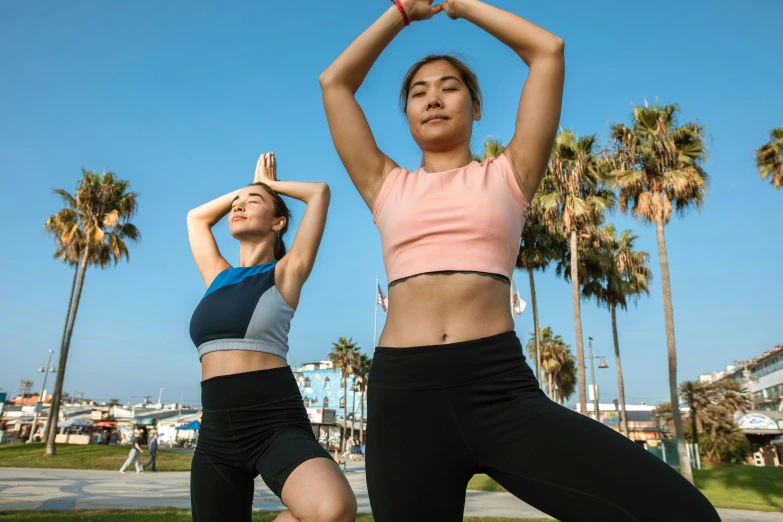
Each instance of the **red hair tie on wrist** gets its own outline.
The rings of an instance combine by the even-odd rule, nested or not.
[[[400,0],[391,0],[398,8],[400,11],[402,15],[404,22],[405,26],[409,26],[410,25],[410,21],[406,12]]]

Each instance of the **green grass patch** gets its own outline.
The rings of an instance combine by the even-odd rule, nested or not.
[[[763,511],[783,512],[783,468],[760,467],[737,465],[706,465],[702,471],[694,470],[695,484],[715,507]],[[470,481],[467,489],[485,491],[502,492],[506,490],[487,475],[475,475]]]
[[[126,460],[131,449],[127,446],[87,445],[77,445],[57,444],[55,456],[45,456],[45,445],[41,443],[35,444],[17,444],[0,446],[0,467],[45,468],[68,469],[103,470],[118,470]],[[192,455],[159,450],[156,465],[157,471],[190,471]],[[142,465],[147,461],[149,454],[146,449],[141,458]],[[128,469],[135,472],[135,468],[132,462]]]
[[[506,492],[505,488],[504,488],[487,475],[483,474],[477,474],[472,477],[468,484],[467,489],[472,490],[496,492]]]
[[[28,511],[0,512],[0,520],[10,522],[49,522],[56,521],[73,522],[77,521],[88,522],[145,522],[149,521],[160,522],[191,522],[191,514],[190,510],[174,509],[151,509],[149,510],[84,510],[62,511]],[[552,522],[551,519],[523,519],[466,517],[464,522]],[[279,513],[267,511],[254,511],[253,522],[272,522]],[[358,515],[356,522],[373,522],[372,515]]]
[[[715,507],[764,511],[783,511],[783,468],[761,467],[734,465],[714,465],[706,467],[702,471],[694,470],[694,477],[697,486]]]

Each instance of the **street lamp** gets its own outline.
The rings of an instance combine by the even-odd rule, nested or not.
[[[33,442],[33,438],[36,428],[39,413],[41,409],[42,411],[46,383],[49,372],[56,372],[56,367],[50,363],[53,354],[53,350],[49,350],[49,354],[47,362],[45,366],[41,366],[37,372],[44,373],[44,377],[41,391],[38,402],[36,404],[34,417],[30,434],[27,443]]]
[[[594,365],[593,360],[597,357],[601,359],[598,368],[603,369],[608,368],[603,356],[598,356],[594,357],[592,349],[592,337],[589,337],[589,350],[590,354],[589,356],[591,373],[592,385],[594,393],[594,407],[595,419],[600,422],[599,417],[599,404],[598,391],[594,371]]]

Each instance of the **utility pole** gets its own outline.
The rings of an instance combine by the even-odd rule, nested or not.
[[[593,388],[593,392],[595,420],[600,422],[599,417],[599,404],[598,393],[594,371],[593,355],[592,346],[592,337],[589,337],[589,357],[590,361],[591,377]]]
[[[53,350],[49,350],[49,356],[45,367],[41,367],[38,371],[44,373],[44,377],[42,386],[42,390],[37,404],[36,403],[35,413],[29,438],[28,437],[27,443],[33,442],[33,437],[36,427],[39,414],[39,409],[42,409],[44,398],[46,382],[50,371],[54,372],[57,370],[51,364],[52,354],[53,356]]]

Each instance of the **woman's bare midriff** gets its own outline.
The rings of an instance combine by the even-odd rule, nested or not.
[[[472,273],[451,273],[447,274],[425,274],[407,279],[391,286],[389,290],[389,309],[385,326],[379,341],[379,346],[400,348],[444,344],[466,341],[490,336],[514,330],[514,325],[510,310],[509,282],[494,277]]]
[[[271,354],[251,351],[231,350],[233,351],[217,351],[208,353],[203,356],[201,360],[202,366],[202,381],[214,377],[283,367],[287,366],[286,360],[279,356]]]

